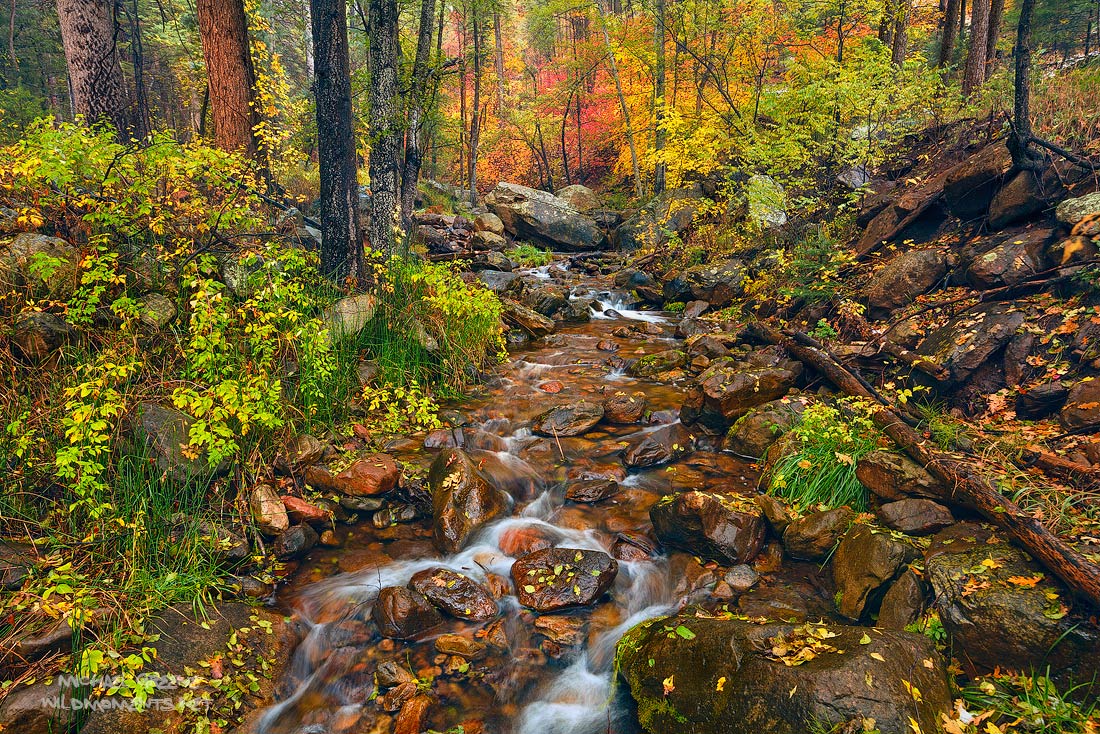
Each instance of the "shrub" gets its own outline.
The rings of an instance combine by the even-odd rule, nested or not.
[[[539,267],[549,264],[553,259],[553,255],[550,251],[540,249],[532,244],[524,244],[514,247],[505,254],[509,259],[523,267]]]

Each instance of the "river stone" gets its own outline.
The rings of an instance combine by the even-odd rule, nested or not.
[[[942,484],[922,467],[907,456],[896,452],[884,450],[877,450],[868,454],[857,462],[856,475],[860,482],[873,494],[885,501],[894,501],[912,497],[920,497],[933,498],[943,496]]]
[[[833,557],[833,578],[837,589],[836,604],[840,614],[850,619],[857,620],[874,609],[886,585],[893,580],[906,565],[918,556],[913,546],[892,537],[888,532],[861,523],[851,527],[843,537]]]
[[[581,213],[587,213],[595,209],[599,209],[602,205],[596,193],[589,188],[579,184],[572,184],[561,188],[556,192],[556,196],[577,211]]]
[[[802,734],[813,731],[830,731],[854,721],[853,731],[863,731],[862,722],[871,718],[881,734],[912,734],[911,719],[925,732],[940,731],[940,715],[951,710],[952,702],[945,663],[930,640],[920,635],[831,624],[796,627],[778,623],[761,625],[734,619],[698,618],[686,614],[644,622],[628,631],[617,646],[617,667],[637,705],[637,719],[649,734]],[[819,651],[803,664],[790,666],[774,658],[777,648],[792,658],[812,640],[817,640]],[[859,644],[866,635],[870,643]],[[919,699],[910,691],[920,690]]]
[[[1065,430],[1075,430],[1100,423],[1100,379],[1083,379],[1070,389],[1064,405],[1058,419]]]
[[[534,421],[533,430],[537,435],[552,437],[571,437],[578,436],[591,430],[604,416],[604,409],[601,404],[582,401],[575,403],[553,407],[539,415]]]
[[[566,500],[577,503],[594,504],[615,496],[620,490],[619,484],[615,480],[607,478],[595,478],[572,482],[568,485],[565,495]]]
[[[273,487],[262,483],[256,485],[252,490],[249,497],[249,506],[253,522],[259,531],[269,536],[275,536],[287,530],[290,525],[289,517],[286,508]]]
[[[465,620],[483,622],[495,618],[498,612],[497,604],[488,591],[467,576],[446,568],[424,570],[414,575],[407,586],[422,595],[435,606],[450,615]]]
[[[908,305],[943,279],[948,270],[948,259],[945,251],[940,249],[919,249],[901,253],[893,258],[873,275],[866,289],[866,298],[870,317],[880,319],[888,318],[893,311]]]
[[[556,328],[553,320],[509,298],[500,298],[503,307],[502,318],[507,325],[521,330],[533,338],[545,336],[553,332]]]
[[[937,532],[954,524],[955,520],[949,510],[940,504],[928,499],[908,498],[882,505],[875,514],[890,528],[911,535],[925,535]]]
[[[553,318],[557,313],[566,307],[569,301],[569,288],[562,286],[535,283],[537,284],[525,286],[522,296],[522,303],[534,311],[544,316]]]
[[[299,524],[291,527],[277,536],[273,545],[273,549],[277,558],[284,560],[293,559],[301,556],[318,544],[319,536],[308,524]]]
[[[932,586],[933,604],[956,649],[966,652],[958,657],[969,672],[986,673],[996,668],[1026,671],[1048,667],[1057,678],[1083,682],[1100,675],[1100,629],[1087,619],[1088,608],[1076,608],[1066,587],[1024,554],[1007,543],[990,538],[988,532],[976,525],[960,524],[937,534],[925,560],[926,577]]]
[[[474,232],[488,232],[503,237],[505,230],[504,224],[500,218],[491,212],[485,212],[480,214],[474,219],[473,226]]]
[[[1058,222],[1069,227],[1074,227],[1086,218],[1100,213],[1100,190],[1081,197],[1066,199],[1058,205],[1055,211]]]
[[[694,301],[704,301],[714,308],[719,309],[729,305],[744,293],[744,284],[746,277],[744,265],[740,260],[732,259],[718,262],[693,266],[676,275],[664,284],[662,294],[666,303]]]
[[[604,410],[604,420],[610,423],[623,425],[637,423],[644,417],[648,404],[643,393],[632,395],[622,392],[618,392],[605,400],[603,404]]]
[[[944,367],[949,371],[951,380],[956,383],[964,381],[1012,338],[1026,319],[1025,313],[1014,310],[1012,304],[995,303],[978,306],[964,313],[946,325],[932,332],[918,347],[916,352],[935,364]]]
[[[617,574],[619,563],[605,553],[598,551],[563,548],[550,548],[537,551],[518,559],[512,566],[511,575],[520,604],[540,612],[548,612],[593,604],[610,588]]]
[[[439,653],[449,655],[456,655],[467,660],[475,660],[484,656],[486,652],[486,645],[458,634],[444,634],[435,640],[435,648]]]
[[[757,619],[761,618],[771,620],[798,623],[805,622],[810,615],[809,607],[804,597],[792,589],[782,586],[753,588],[738,599],[738,608],[743,616]]]
[[[809,402],[809,398],[803,397],[788,398],[784,397],[752,408],[744,415],[737,419],[726,435],[722,445],[724,449],[745,457],[762,458],[769,447],[796,423]]]
[[[507,232],[520,239],[528,239],[548,245],[556,249],[571,251],[600,249],[606,242],[606,236],[592,219],[580,213],[566,202],[550,193],[511,183],[499,182],[486,198],[486,203],[501,220]]]
[[[687,425],[698,422],[711,428],[724,429],[755,407],[782,397],[793,387],[802,373],[802,363],[782,358],[774,351],[760,350],[739,361],[719,361],[701,374],[685,397],[680,413],[682,422]]]
[[[814,512],[791,521],[783,532],[783,544],[788,553],[794,558],[812,561],[818,561],[827,558],[834,550],[840,540],[850,528],[856,516],[847,506],[823,511]]]
[[[320,467],[307,467],[304,476],[306,482],[318,490],[328,491],[351,497],[369,497],[383,495],[391,491],[397,486],[401,473],[400,465],[388,454],[373,454],[356,460],[344,470],[335,475]]]
[[[441,615],[422,594],[404,587],[385,587],[380,591],[372,609],[372,617],[381,635],[390,639],[409,640],[417,639],[444,622]]]
[[[433,462],[429,471],[428,481],[432,495],[433,517],[433,542],[441,552],[454,553],[461,549],[472,534],[485,524],[509,511],[512,499],[505,493],[494,486],[484,474],[478,470],[473,460],[461,449],[448,449],[441,452]]]
[[[631,469],[643,469],[676,461],[694,450],[694,436],[682,424],[674,423],[644,434],[641,439],[630,444],[623,452],[623,465]]]
[[[663,373],[684,367],[688,362],[687,355],[681,350],[670,349],[645,356],[631,364],[628,371],[631,376],[642,378],[653,378]]]
[[[22,313],[15,317],[11,341],[18,354],[30,362],[35,363],[43,362],[55,352],[68,344],[75,342],[79,339],[79,332],[64,319],[54,313],[32,311]]]
[[[650,517],[657,537],[664,545],[686,551],[700,557],[732,565],[750,562],[762,549],[765,537],[765,524],[758,508],[750,499],[736,495],[723,495],[693,491],[664,496],[650,509]]]
[[[924,584],[912,570],[906,570],[889,588],[883,598],[876,624],[878,628],[897,630],[903,630],[910,624],[916,620],[925,608],[925,591]]]

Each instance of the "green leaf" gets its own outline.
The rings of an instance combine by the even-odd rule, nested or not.
[[[679,625],[675,630],[676,634],[682,638],[688,640],[694,639],[697,635],[692,631],[683,625]]]

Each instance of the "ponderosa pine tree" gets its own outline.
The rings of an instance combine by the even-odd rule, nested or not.
[[[422,123],[433,71],[430,64],[435,18],[435,0],[422,0],[417,39],[417,44],[410,85],[407,126],[405,140],[405,155],[402,176],[401,207],[403,220],[408,227],[415,204],[419,174],[423,159],[423,152],[421,148]]]
[[[113,3],[106,0],[56,0],[74,112],[85,117],[89,123],[106,122],[114,126],[121,136],[125,136],[129,127],[128,96],[116,46],[117,30]]]
[[[394,227],[398,204],[398,184],[401,148],[402,121],[399,94],[397,37],[398,33],[398,11],[396,0],[371,0],[369,6],[370,38],[370,87],[369,91],[370,131],[369,175],[370,179],[370,219],[368,229],[368,240],[371,248],[388,254],[394,251]]]
[[[259,160],[261,153],[255,132],[261,118],[255,102],[255,88],[256,78],[250,51],[247,20],[242,0],[196,0],[196,11],[207,72],[210,106],[216,145],[225,150],[242,152],[250,158]]]
[[[364,280],[362,237],[359,222],[359,193],[356,151],[353,123],[346,9],[345,0],[310,0],[313,39],[317,127],[318,135],[318,162],[321,173],[319,207],[322,228],[321,267],[325,275],[338,282],[348,279]]]

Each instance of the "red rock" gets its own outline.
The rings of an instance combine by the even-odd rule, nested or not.
[[[401,708],[394,725],[394,734],[420,734],[424,728],[424,721],[432,700],[427,695],[418,695],[405,703]]]
[[[316,506],[301,498],[293,496],[282,496],[281,500],[289,516],[294,523],[327,524],[329,520],[328,513]]]
[[[553,546],[555,541],[545,530],[538,526],[519,526],[506,531],[500,536],[499,545],[501,552],[511,557],[516,558]]]
[[[400,467],[392,457],[386,454],[377,454],[359,459],[337,475],[319,467],[308,467],[305,472],[305,481],[319,490],[331,491],[350,496],[375,496],[385,494],[396,487],[401,474]]]
[[[539,385],[539,389],[546,393],[555,394],[559,393],[564,387],[563,383],[559,381],[549,381]]]

